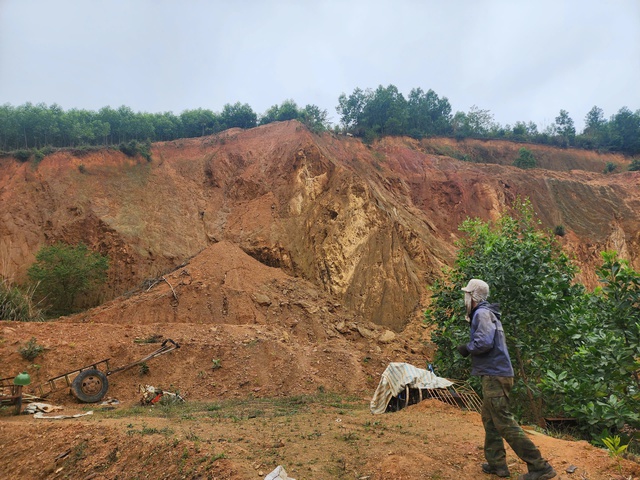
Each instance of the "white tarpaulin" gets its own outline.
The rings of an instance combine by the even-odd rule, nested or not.
[[[266,476],[264,480],[296,480],[293,478],[288,476],[286,472],[282,466],[278,466],[278,467]]]
[[[437,376],[433,373],[425,369],[421,369],[406,363],[393,362],[389,364],[382,374],[380,382],[376,390],[370,403],[370,409],[373,414],[380,414],[385,412],[391,398],[398,395],[407,385],[411,388],[429,389],[440,388],[445,388],[454,384],[451,381]]]

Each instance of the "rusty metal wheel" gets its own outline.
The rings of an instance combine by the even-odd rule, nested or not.
[[[79,400],[86,403],[94,403],[100,401],[108,391],[108,381],[106,375],[102,372],[96,369],[82,370],[73,381],[71,386],[71,390],[74,396]]]

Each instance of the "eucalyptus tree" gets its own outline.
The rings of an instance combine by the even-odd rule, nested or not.
[[[225,104],[220,118],[222,125],[226,128],[238,127],[243,129],[252,128],[257,125],[257,115],[253,110],[249,104],[241,104],[239,101],[234,104]]]
[[[556,130],[558,135],[563,139],[563,145],[565,146],[574,144],[576,133],[574,123],[568,112],[565,110],[561,109],[558,116],[555,119]]]
[[[444,135],[451,132],[451,107],[447,98],[445,97],[440,98],[433,90],[429,89],[426,93],[420,88],[415,88],[410,91],[407,102],[407,129],[409,135],[416,137],[435,135]]]

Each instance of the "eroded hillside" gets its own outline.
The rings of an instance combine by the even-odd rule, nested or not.
[[[39,165],[22,164],[7,156],[0,160],[0,238],[4,275],[21,280],[40,246],[59,240],[70,243],[83,242],[111,257],[110,285],[101,298],[110,299],[139,286],[144,279],[155,278],[181,265],[213,243],[227,240],[263,263],[307,280],[332,296],[358,318],[398,330],[426,305],[425,288],[453,258],[459,225],[466,217],[495,218],[518,196],[530,198],[545,227],[564,226],[569,233],[562,240],[584,269],[579,280],[593,285],[593,267],[600,250],[614,248],[638,265],[640,244],[639,173],[601,174],[607,161],[625,165],[625,158],[528,145],[544,168],[526,171],[509,166],[521,145],[504,142],[386,139],[370,147],[353,138],[330,135],[316,136],[294,121],[267,125],[249,130],[230,130],[216,136],[154,144],[151,161],[132,159],[113,149],[80,155],[62,151],[46,157]]]
[[[545,227],[564,226],[568,233],[560,240],[582,266],[580,280],[592,285],[600,250],[614,248],[639,268],[640,172],[602,175],[606,162],[625,164],[625,158],[529,146],[544,168],[525,171],[509,166],[521,145],[511,143],[388,138],[368,147],[352,137],[312,134],[295,121],[246,130],[231,130],[216,136],[153,145],[151,162],[112,150],[89,153],[57,152],[36,165],[0,158],[0,245],[2,276],[21,281],[41,246],[58,241],[86,244],[111,258],[109,282],[98,307],[47,323],[0,322],[0,379],[27,370],[34,384],[109,357],[113,369],[136,361],[157,348],[148,340],[172,338],[181,348],[149,362],[146,369],[134,368],[109,376],[109,396],[119,401],[118,407],[83,406],[63,387],[45,399],[71,413],[99,407],[96,416],[49,421],[4,413],[0,427],[0,470],[15,478],[208,478],[231,479],[261,478],[281,463],[294,478],[320,480],[341,478],[476,479],[482,459],[482,427],[478,415],[431,401],[372,419],[367,404],[389,362],[404,362],[423,367],[433,360],[433,345],[420,318],[427,301],[426,288],[454,258],[459,224],[469,216],[495,220],[518,196],[530,198]],[[610,479],[618,466],[604,451],[580,442],[540,437],[535,440],[560,472],[576,466],[578,475],[595,480]],[[150,407],[139,411],[141,383],[182,393],[189,406],[167,418]],[[23,358],[19,352],[31,338],[45,349],[34,361]],[[509,450],[510,469],[519,474],[526,468]],[[625,461],[625,471],[637,475],[637,465]]]

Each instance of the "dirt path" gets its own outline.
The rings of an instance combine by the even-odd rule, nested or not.
[[[73,419],[53,420],[8,416],[5,410],[0,420],[0,464],[4,478],[37,479],[212,479],[261,479],[280,464],[296,480],[358,479],[363,480],[466,479],[491,478],[479,472],[479,464],[483,462],[483,429],[478,413],[463,411],[435,400],[427,400],[394,413],[372,416],[365,400],[318,393],[318,395],[186,404],[172,407],[143,407],[125,404],[103,412],[97,405],[93,415]],[[607,453],[584,442],[562,440],[532,433],[534,441],[559,472],[558,479],[605,480],[616,478],[617,466]],[[514,479],[527,468],[509,449],[508,460]],[[624,475],[639,476],[638,464],[622,461]],[[59,413],[72,414],[88,411],[72,404]],[[569,466],[578,467],[573,474],[564,473]]]

